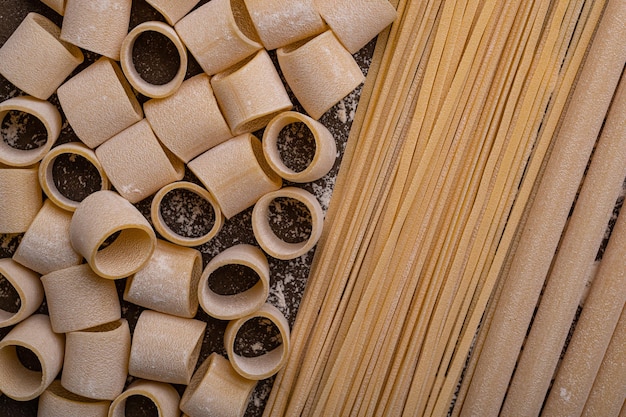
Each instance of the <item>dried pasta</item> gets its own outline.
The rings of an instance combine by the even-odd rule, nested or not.
[[[155,405],[158,417],[178,417],[180,413],[178,406],[181,397],[172,385],[160,382],[139,379],[132,382],[124,392],[114,400],[109,409],[108,417],[125,417],[126,413],[125,408],[127,399],[132,396],[140,396],[148,399]]]
[[[43,288],[38,274],[8,258],[0,259],[0,276],[7,280],[17,293],[19,300],[19,307],[17,311],[13,312],[0,308],[0,328],[12,326],[24,320],[34,313],[42,303],[44,294]]]
[[[10,168],[0,164],[0,210],[3,214],[0,218],[0,233],[22,233],[26,231],[34,219],[41,208],[43,202],[41,190],[38,180],[38,165],[22,168]]]
[[[147,0],[148,3],[162,14],[170,25],[173,25],[188,13],[198,4],[199,0]]]
[[[59,380],[55,380],[41,395],[38,402],[38,417],[57,417],[61,415],[69,416],[74,415],[84,417],[107,417],[111,401],[95,400],[89,399],[73,393],[64,388]]]

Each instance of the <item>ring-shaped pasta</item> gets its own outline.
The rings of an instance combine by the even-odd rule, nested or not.
[[[103,190],[92,194],[81,202],[74,213],[70,225],[70,238],[74,249],[84,257],[95,272],[103,278],[114,279],[127,277],[138,271],[148,262],[156,246],[156,236],[150,224],[136,207],[115,192],[107,190]],[[101,247],[108,239],[114,236],[119,232],[115,240],[106,247]]]
[[[172,385],[165,383],[141,379],[135,381],[129,385],[127,389],[114,400],[109,409],[108,417],[126,417],[126,413],[125,408],[127,399],[132,396],[139,396],[147,398],[156,406],[158,417],[178,417],[180,414],[178,407],[180,397],[177,391]]]
[[[38,274],[26,268],[9,258],[0,259],[0,273],[11,285],[17,293],[20,303],[18,311],[12,312],[0,308],[0,328],[11,326],[24,320],[36,311],[42,303],[44,294],[44,290]]]
[[[133,87],[142,94],[148,97],[155,98],[161,98],[166,97],[174,93],[180,86],[184,80],[187,70],[187,52],[185,46],[174,29],[165,23],[156,21],[149,21],[141,24],[132,29],[125,38],[122,44],[120,56],[122,69],[128,80]],[[178,51],[180,62],[179,68],[173,79],[163,85],[151,84],[143,79],[135,67],[133,60],[133,51],[135,42],[142,33],[151,31],[157,32],[170,40]]]
[[[213,317],[223,320],[230,320],[246,316],[259,309],[265,303],[269,293],[270,278],[269,273],[269,263],[261,250],[251,245],[245,244],[239,244],[229,248],[214,257],[205,268],[198,284],[198,299],[205,312]],[[240,293],[229,295],[222,295],[212,291],[208,284],[209,277],[220,268],[229,265],[241,265],[252,269],[258,277],[258,281],[250,288]]]
[[[289,111],[280,114],[270,121],[264,132],[262,141],[264,154],[267,161],[271,168],[283,178],[289,181],[297,183],[304,183],[314,181],[322,177],[328,173],[335,163],[337,150],[335,140],[333,136],[325,126],[310,117],[298,112]],[[315,143],[315,152],[312,160],[306,168],[300,171],[296,171],[288,167],[284,162],[278,147],[278,143],[279,135],[282,129],[289,125],[298,122],[304,123],[313,136]]]
[[[60,192],[55,184],[53,176],[53,171],[54,163],[59,156],[65,154],[77,155],[84,158],[95,167],[100,176],[101,182],[100,190],[108,190],[111,186],[107,176],[94,151],[89,148],[85,145],[79,142],[72,142],[60,145],[54,148],[44,156],[39,166],[39,181],[43,190],[50,200],[63,209],[73,212],[80,203],[67,197]]]
[[[59,112],[55,106],[49,102],[28,96],[17,96],[0,103],[0,122],[3,120],[9,111],[18,111],[30,114],[40,120],[46,129],[47,137],[46,142],[39,147],[28,150],[23,150],[12,147],[6,140],[0,140],[0,162],[8,166],[25,167],[39,162],[50,150],[58,138],[60,133],[62,120]]]
[[[20,323],[9,332],[0,342],[0,391],[8,397],[18,401],[29,401],[39,396],[50,385],[62,368],[65,344],[65,335],[53,332],[48,316],[41,314],[35,314]],[[20,361],[17,351],[18,347],[24,348],[32,352],[38,360],[42,371],[34,371],[27,368]]]
[[[323,225],[323,211],[319,203],[314,195],[307,191],[296,187],[286,187],[279,190],[264,195],[255,205],[252,214],[252,226],[254,235],[261,248],[272,257],[283,260],[293,259],[306,253],[315,246],[322,233]],[[273,231],[269,222],[270,216],[270,205],[276,198],[282,198],[293,199],[304,204],[311,216],[311,232],[308,238],[302,242],[294,243],[286,242],[279,238]]]
[[[39,399],[37,417],[79,416],[84,417],[102,417],[107,415],[111,402],[112,401],[90,399],[71,392],[64,388],[59,380],[55,380],[41,395]]]
[[[9,168],[0,163],[0,214],[0,233],[25,233],[37,215],[42,206],[43,202],[42,194],[38,179],[38,166],[36,165],[24,168]]]
[[[235,371],[245,378],[253,380],[259,380],[267,378],[277,373],[285,364],[289,354],[290,348],[290,334],[289,325],[283,314],[273,305],[266,303],[260,309],[249,315],[236,320],[230,321],[225,331],[224,338],[224,344],[229,359]],[[237,335],[242,326],[248,321],[256,317],[269,319],[277,328],[280,333],[282,339],[282,343],[272,350],[260,356],[252,357],[247,357],[236,354],[234,348]]]
[[[210,240],[220,231],[224,221],[224,217],[217,202],[213,196],[205,189],[196,184],[185,181],[179,181],[167,185],[159,190],[155,195],[151,204],[151,216],[155,230],[167,240],[171,242],[182,246],[191,247],[202,245]],[[180,235],[171,229],[167,224],[163,217],[161,210],[161,205],[164,198],[169,192],[179,189],[187,190],[199,196],[208,202],[214,210],[214,223],[211,229],[204,235],[197,237],[189,237]]]

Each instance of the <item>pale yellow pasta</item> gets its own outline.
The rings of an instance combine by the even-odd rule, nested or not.
[[[313,0],[300,0],[296,1],[284,0],[244,0],[251,19],[262,43],[267,50],[272,50],[314,36],[326,30],[327,26],[314,6]]]
[[[44,156],[39,166],[39,183],[49,199],[62,209],[73,212],[80,202],[69,198],[59,191],[55,183],[53,175],[53,170],[56,159],[63,154],[76,155],[83,157],[97,170],[100,177],[100,190],[105,190],[110,188],[110,183],[101,165],[94,152],[81,142],[70,142],[55,147]]]
[[[198,284],[198,295],[200,304],[205,312],[214,317],[223,320],[230,320],[242,317],[252,313],[260,308],[265,303],[269,293],[270,278],[269,273],[269,263],[261,250],[251,245],[245,244],[239,244],[226,249],[214,257],[207,265]],[[258,281],[249,289],[235,294],[225,295],[219,294],[211,290],[209,283],[211,276],[219,269],[230,265],[240,265],[250,269],[258,276]]]
[[[15,168],[9,168],[0,164],[0,212],[4,214],[0,218],[0,233],[22,233],[26,231],[39,211],[42,205],[42,194],[37,177],[38,165],[21,169]]]
[[[38,273],[45,274],[82,263],[82,256],[73,249],[70,238],[69,231],[72,216],[70,212],[64,210],[55,205],[48,198],[24,235],[13,256],[13,260]]]
[[[60,40],[61,29],[44,16],[30,12],[0,49],[0,74],[17,87],[30,95],[43,100],[48,99],[63,82],[84,59],[82,52],[75,46]]]
[[[224,222],[224,218],[215,198],[205,189],[196,184],[185,181],[179,181],[167,185],[158,191],[153,198],[151,205],[151,216],[155,230],[169,241],[178,245],[190,247],[201,245],[211,240],[220,230]],[[198,237],[182,236],[170,228],[164,219],[161,210],[161,205],[164,197],[170,192],[176,190],[187,190],[199,196],[211,205],[214,215],[213,225],[208,232]]]
[[[188,417],[202,417],[206,416],[219,417],[240,417],[244,415],[250,396],[257,382],[243,377],[236,372],[228,360],[214,351],[207,357],[194,374],[190,383],[183,393],[180,404],[180,408]]]
[[[64,16],[61,32],[61,39],[71,43],[83,49],[100,54],[115,60],[119,60],[121,45],[128,31],[130,20],[132,0],[103,0],[95,1],[73,0],[66,0]]]
[[[324,113],[350,93],[363,82],[365,78],[354,58],[340,43],[332,31],[327,31],[312,39],[284,47],[277,50],[277,55],[279,64],[287,83],[306,112],[314,119],[319,119]]]
[[[132,203],[136,203],[153,194],[166,185],[182,179],[184,175],[184,164],[161,145],[147,121],[144,119],[119,133],[97,148],[95,152],[109,179],[119,194]]]
[[[29,149],[21,149],[11,146],[10,142],[18,138],[3,137],[0,141],[0,163],[10,166],[21,167],[25,167],[39,162],[52,147],[57,140],[61,130],[61,116],[56,107],[47,101],[28,96],[17,96],[0,103],[0,121],[4,120],[7,114],[11,111],[16,111],[29,114],[37,118],[42,123],[46,130],[46,141],[40,146]],[[0,63],[3,61],[0,56]]]
[[[269,166],[263,157],[262,144],[254,135],[248,133],[233,138],[209,150],[193,160],[188,164],[189,168],[215,198],[224,216],[228,219],[251,206],[266,193],[277,190],[282,186],[282,180]]]
[[[104,279],[92,271],[88,264],[82,264],[46,274],[41,277],[45,292],[52,328],[57,333],[66,333],[86,329],[115,321],[121,319],[121,309],[115,285],[112,280]]]
[[[69,391],[62,386],[60,380],[56,380],[39,396],[37,417],[50,417],[69,416],[92,417],[106,417],[111,403],[110,401],[89,399],[76,394]]]
[[[17,311],[13,312],[0,308],[0,328],[11,326],[16,324],[27,318],[37,310],[43,301],[44,291],[38,274],[8,258],[0,259],[0,275],[13,287],[19,298],[19,307]]]
[[[114,279],[126,277],[140,270],[148,261],[156,247],[156,236],[151,226],[139,210],[118,194],[112,191],[103,190],[92,194],[83,200],[74,213],[70,226],[70,238],[74,249],[84,257],[95,273],[105,278]],[[119,232],[112,243],[101,249],[101,245]]]
[[[169,384],[154,381],[144,380],[136,380],[128,386],[128,388],[119,396],[115,399],[111,405],[108,413],[108,417],[125,417],[126,413],[125,408],[127,399],[132,396],[139,396],[148,398],[155,405],[158,417],[178,417],[180,413],[178,406],[180,400],[180,396],[174,387]]]
[[[145,115],[153,130],[163,145],[179,158],[186,163],[200,154],[232,137],[232,134],[217,103],[207,74],[200,74],[184,81],[175,93],[166,98],[149,100],[144,105]]]
[[[289,354],[290,346],[290,334],[289,325],[283,314],[275,307],[272,304],[266,303],[260,309],[249,315],[229,322],[224,335],[224,344],[229,360],[236,372],[245,378],[255,380],[259,380],[267,378],[278,372],[285,364]],[[246,357],[235,353],[234,347],[238,332],[245,323],[250,320],[257,317],[270,320],[277,328],[282,339],[282,343],[272,350],[259,356],[253,357]]]
[[[129,363],[129,371],[130,375],[155,381],[166,382],[178,384],[189,384],[199,356],[205,329],[206,323],[199,320],[174,316],[145,309],[140,315],[134,330]]]
[[[337,157],[337,149],[334,137],[324,125],[301,113],[290,111],[279,114],[270,121],[266,127],[262,140],[264,155],[271,168],[283,178],[291,182],[302,183],[314,181],[326,175],[333,166]],[[303,170],[295,171],[287,166],[278,148],[279,136],[282,129],[294,123],[303,123],[309,130],[314,138],[315,150],[311,161]]]
[[[64,355],[65,335],[53,332],[48,316],[41,314],[35,314],[20,323],[9,332],[0,342],[0,391],[8,397],[18,401],[28,401],[38,397],[50,385],[62,368]],[[41,366],[41,371],[29,370],[23,365],[18,357],[17,351],[18,347],[27,349],[35,355]]]
[[[202,271],[202,257],[200,252],[195,249],[180,246],[158,239],[155,251],[145,267],[128,278],[123,296],[125,300],[149,309],[181,317],[192,318],[196,315],[198,304],[197,288]]]
[[[251,55],[262,48],[247,11],[243,0],[212,0],[187,15],[175,25],[175,29],[182,40],[206,74],[212,75],[225,70]]]
[[[213,76],[211,83],[217,100],[227,122],[234,135],[255,131],[265,127],[270,120],[277,114],[292,108],[292,104],[278,73],[267,51],[261,50],[250,58]]]
[[[41,0],[41,1],[56,12],[61,15],[64,15],[65,7],[66,0]]]
[[[198,4],[199,0],[147,0],[148,3],[162,14],[170,25],[173,25],[188,13]]]
[[[88,398],[100,400],[113,400],[122,393],[127,378],[131,341],[130,329],[126,318],[80,331],[66,333],[65,357],[61,383],[64,388],[74,393]]]
[[[94,148],[125,129],[138,122],[143,118],[143,112],[141,107],[122,71],[118,64],[109,58],[102,57],[59,87],[57,93],[61,107],[69,123],[79,139],[89,147]]]
[[[157,21],[148,21],[140,24],[132,29],[124,39],[121,48],[120,56],[122,68],[129,82],[137,91],[146,96],[154,98],[161,98],[166,97],[174,93],[181,85],[185,77],[187,70],[187,51],[184,45],[175,31],[172,27],[165,23]],[[155,32],[160,34],[167,38],[176,48],[180,61],[178,70],[172,79],[163,84],[153,84],[145,80],[137,70],[133,61],[133,53],[135,41],[145,32]]]
[[[306,190],[294,187],[286,187],[279,190],[264,195],[255,205],[252,215],[252,225],[255,238],[263,250],[273,257],[281,260],[292,259],[303,255],[313,248],[321,236],[323,228],[323,211],[316,197]],[[278,198],[292,199],[303,204],[309,212],[311,217],[311,230],[310,234],[307,238],[300,242],[293,243],[284,241],[274,233],[270,224],[270,206]]]
[[[394,7],[388,0],[313,0],[315,6],[323,18],[344,45],[351,53],[355,53],[363,47],[396,19],[397,13]]]

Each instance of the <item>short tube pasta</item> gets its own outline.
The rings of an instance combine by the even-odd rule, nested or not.
[[[296,97],[305,110],[312,118],[317,120],[327,111],[351,92],[363,82],[365,78],[358,65],[350,53],[340,43],[332,31],[327,31],[303,43],[297,43],[277,50],[278,62],[287,82]]]
[[[209,150],[193,160],[188,165],[189,169],[195,174],[217,201],[223,214],[228,219],[251,206],[262,196],[269,192],[277,190],[282,186],[282,180],[269,166],[263,156],[262,145],[259,139],[248,133],[233,138]],[[236,188],[232,184],[237,184]]]
[[[185,46],[173,28],[165,23],[157,21],[148,21],[140,24],[132,29],[124,39],[121,48],[120,58],[123,71],[131,85],[143,95],[154,98],[161,98],[166,97],[172,94],[179,88],[183,81],[187,71],[187,52]],[[133,62],[133,53],[135,41],[144,33],[149,31],[158,33],[166,37],[175,47],[178,53],[180,61],[179,68],[173,79],[164,84],[152,84],[143,79],[141,75],[137,70]]]
[[[155,381],[166,382],[178,384],[189,384],[198,359],[206,325],[206,323],[198,320],[174,316],[149,310],[144,310],[139,317],[134,332],[130,355],[129,370],[130,375]]]
[[[61,381],[64,388],[74,393],[88,398],[100,400],[113,400],[122,393],[127,378],[131,341],[131,336],[128,323],[124,318],[107,324],[79,331],[66,333],[65,359]]]
[[[95,2],[79,0],[66,0],[65,11],[60,38],[79,47],[119,61],[122,42],[127,34],[130,20],[132,0],[103,0]]]
[[[170,25],[174,25],[178,21],[187,14],[198,4],[199,0],[147,0],[148,5],[149,4],[162,14]]]
[[[350,53],[354,54],[363,47],[396,19],[397,12],[392,4],[387,0],[313,0],[316,8],[332,30]]]
[[[324,31],[328,28],[315,7],[313,0],[301,0],[297,1],[281,0],[245,0],[246,6],[256,30],[266,50],[272,50],[316,35]]]
[[[24,235],[13,256],[13,260],[40,274],[46,274],[58,270],[78,265],[82,262],[82,256],[75,251],[71,243],[69,231],[72,216],[71,213],[58,207],[49,200],[46,200],[39,212]]]
[[[143,119],[143,111],[127,80],[118,64],[109,58],[102,57],[59,87],[57,93],[61,107],[69,123],[79,139],[89,147],[94,148],[125,129]]]
[[[219,417],[239,417],[244,415],[251,393],[256,385],[257,381],[244,378],[235,371],[229,361],[218,353],[212,352],[194,374],[190,383],[183,393],[180,404],[180,409],[190,417],[214,416]]]
[[[306,253],[315,246],[321,235],[323,228],[323,212],[321,207],[315,196],[307,191],[296,187],[286,187],[279,190],[266,194],[256,203],[252,213],[252,225],[255,238],[263,250],[273,257],[281,260],[293,259]],[[311,216],[311,232],[307,239],[298,243],[292,243],[284,241],[277,236],[273,231],[270,224],[270,207],[273,201],[279,198],[292,199],[302,203],[307,209]]]
[[[229,126],[234,135],[255,131],[265,127],[270,120],[278,113],[291,109],[293,106],[277,71],[267,51],[262,49],[250,58],[228,69],[213,76],[211,83],[220,107]]]
[[[185,163],[211,148],[232,137],[232,134],[219,108],[211,86],[209,76],[205,74],[199,74],[183,82],[178,90],[167,98],[149,100],[144,105],[145,116],[156,135],[164,146]]]
[[[39,307],[43,301],[44,291],[38,274],[8,258],[0,259],[0,275],[4,277],[16,291],[18,295],[20,303],[19,308],[16,312],[11,312],[0,308],[0,328],[11,326],[16,324],[24,320],[34,313]]]
[[[82,417],[106,417],[111,403],[111,401],[97,400],[86,398],[71,392],[64,388],[59,380],[55,380],[39,397],[37,417],[79,416]]]
[[[132,203],[136,203],[153,194],[166,185],[182,179],[184,175],[184,164],[161,145],[147,121],[144,119],[119,133],[97,148],[95,152],[112,184],[122,196]]]
[[[147,380],[136,380],[128,386],[128,388],[113,401],[109,410],[108,417],[126,417],[125,407],[127,399],[132,396],[141,396],[150,399],[155,406],[159,417],[178,417],[180,413],[178,406],[180,400],[180,396],[174,387],[165,383]]]
[[[291,182],[302,183],[314,181],[326,175],[334,165],[337,155],[337,149],[334,137],[324,125],[305,115],[297,112],[290,111],[279,114],[270,121],[264,132],[262,141],[264,154],[267,161],[271,168],[283,178]],[[287,166],[285,164],[278,148],[279,135],[283,128],[290,125],[298,122],[303,123],[309,130],[313,136],[315,144],[315,152],[311,161],[307,167],[300,171],[295,171]]]
[[[0,218],[0,233],[22,233],[26,231],[32,222],[42,206],[42,194],[37,177],[38,165],[21,169],[3,167],[0,163],[0,212],[4,214]]]
[[[202,256],[198,250],[180,246],[158,239],[155,251],[145,267],[127,279],[123,296],[125,300],[156,311],[182,317],[193,318],[196,314],[198,306],[198,299],[197,294],[198,282],[202,273]]]
[[[105,278],[114,279],[126,277],[140,270],[148,261],[156,247],[156,236],[151,226],[145,218],[133,205],[113,191],[103,190],[92,194],[82,201],[75,211],[70,224],[70,238],[73,246],[77,252],[83,255],[95,273]],[[120,233],[113,242],[104,248],[100,249],[102,244],[118,232]]]
[[[290,336],[289,325],[285,317],[277,308],[267,303],[255,312],[249,315],[230,322],[227,326],[224,336],[224,342],[228,357],[235,371],[245,378],[255,380],[259,380],[267,378],[275,374],[283,367],[287,360],[290,348]],[[266,318],[271,321],[279,330],[282,340],[282,344],[270,351],[260,356],[254,357],[245,357],[237,354],[234,349],[235,341],[237,334],[241,328],[246,322],[256,317]]]
[[[0,74],[17,87],[28,94],[42,100],[48,99],[63,82],[85,58],[79,48],[64,41],[60,40],[61,29],[44,16],[30,12],[0,49]]]
[[[224,222],[224,218],[217,202],[213,196],[205,189],[194,183],[183,181],[179,181],[167,185],[158,191],[153,198],[151,205],[151,216],[155,230],[169,241],[178,245],[190,247],[201,245],[211,240],[220,230]],[[214,221],[210,230],[203,235],[195,237],[185,236],[180,235],[170,228],[163,217],[161,210],[161,204],[166,195],[175,190],[187,190],[199,196],[209,203],[213,210],[214,216]]]
[[[47,315],[35,314],[20,323],[9,332],[0,342],[0,391],[8,397],[18,401],[29,401],[39,396],[50,385],[62,368],[64,355],[65,335],[54,333]],[[17,347],[25,348],[31,351],[37,358],[41,366],[41,371],[32,371],[26,368],[20,361],[17,354]]]
[[[262,47],[244,4],[244,0],[212,0],[187,15],[175,25],[175,29],[182,40],[201,67],[209,76],[225,70],[258,51]],[[210,26],[205,22],[211,22]]]
[[[87,263],[52,272],[41,277],[46,296],[52,329],[57,333],[66,333],[91,328],[121,319],[121,309],[115,285],[111,280],[103,279],[92,271]]]
[[[61,130],[61,115],[55,106],[47,101],[28,96],[17,96],[0,103],[0,123],[10,111],[17,111],[29,114],[35,117],[41,121],[46,130],[47,138],[43,145],[29,149],[19,149],[14,147],[9,144],[14,138],[3,138],[0,141],[0,163],[10,166],[21,167],[29,166],[39,162],[52,147],[57,140]]]
[[[269,274],[269,263],[261,250],[251,245],[245,244],[239,244],[229,248],[214,257],[207,265],[198,284],[198,295],[200,304],[205,312],[214,317],[223,320],[230,320],[243,317],[254,312],[264,305],[269,294],[270,279]],[[229,265],[240,265],[249,268],[259,277],[255,285],[245,291],[230,295],[221,295],[211,290],[209,283],[210,276],[219,269]]]
[[[53,173],[54,164],[58,157],[65,154],[80,156],[87,160],[98,171],[101,181],[100,190],[106,190],[110,189],[110,183],[102,166],[93,151],[81,142],[70,142],[55,147],[44,156],[39,166],[39,181],[42,188],[50,200],[62,209],[73,212],[80,202],[71,199],[67,197],[60,192],[55,184]]]

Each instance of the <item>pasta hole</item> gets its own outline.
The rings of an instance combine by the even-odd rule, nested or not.
[[[243,357],[258,357],[279,347],[282,343],[282,336],[277,326],[270,320],[264,317],[253,317],[242,325],[237,334],[234,345],[234,353]]]
[[[312,219],[311,214],[305,204],[297,200],[286,197],[278,197],[271,202],[269,206],[268,220],[270,227],[275,235],[283,241],[289,243],[300,243],[309,239],[312,232]]]
[[[238,27],[245,36],[257,42],[260,42],[260,39],[255,29],[251,18],[243,0],[231,0],[231,9],[236,23]]]
[[[244,292],[250,289],[259,281],[259,277],[253,269],[247,266],[238,264],[229,264],[217,268],[208,278],[208,285],[211,290],[220,295],[232,295]]]
[[[73,201],[80,202],[85,198],[91,194],[102,189],[102,179],[96,167],[86,158],[77,154],[65,153],[56,157],[52,165],[52,175],[55,186],[60,193],[65,197]]]
[[[27,348],[20,346],[15,346],[16,354],[19,361],[25,368],[31,371],[37,372],[41,372],[42,370],[41,364],[37,356],[34,352]]]
[[[13,285],[0,273],[0,310],[13,314],[18,312],[21,306],[21,300],[17,291]]]
[[[163,85],[168,83],[175,77],[179,70],[181,62],[179,54],[177,49],[173,42],[166,36],[156,31],[145,31],[139,35],[135,41],[132,52],[133,64],[137,72],[143,80],[154,85]]]
[[[4,143],[15,149],[22,150],[31,150],[36,149],[42,146],[47,142],[48,134],[43,122],[33,115],[16,110],[8,110],[4,116],[0,128],[0,134]]]
[[[160,207],[160,212],[164,222],[174,233],[180,236],[191,238],[197,238],[205,235],[209,233],[213,227],[216,221],[216,214],[212,204],[201,196],[190,190],[179,188],[167,193],[163,198]]]
[[[116,241],[116,239],[120,236],[121,232],[122,231],[117,231],[112,234],[106,238],[104,242],[99,247],[98,251],[102,250],[106,248]]]
[[[106,247],[99,249],[94,259],[93,270],[98,270],[102,273],[112,276],[117,276],[121,277],[131,271],[141,267],[145,262],[146,258],[146,254],[150,252],[153,246],[153,242],[151,236],[146,230],[139,228],[129,228],[121,231],[115,240]]]
[[[316,144],[313,134],[306,124],[302,122],[294,122],[284,127],[279,133],[277,140],[277,148],[283,162],[287,167],[295,172],[300,172],[305,170],[312,162],[316,151]]]
[[[145,396],[141,395],[131,395],[126,399],[125,404],[125,416],[142,417],[156,417],[160,416],[160,414],[156,404],[149,398]]]

